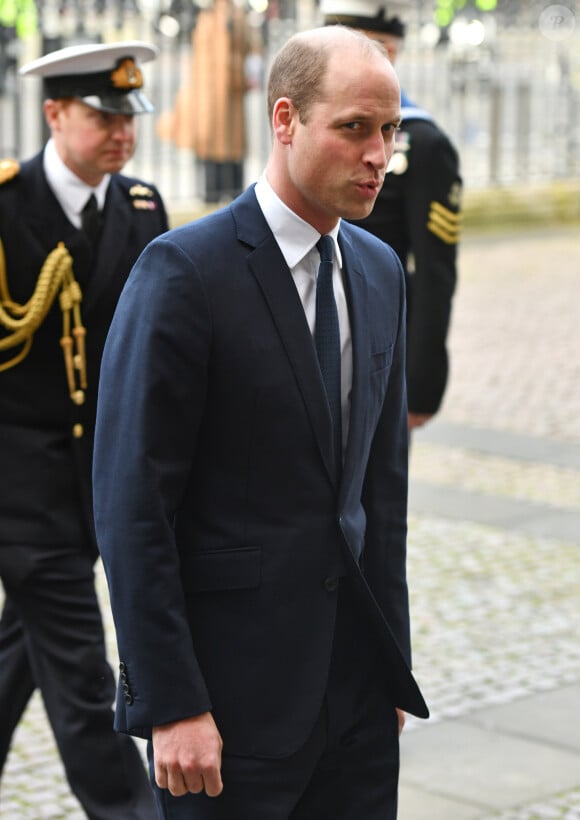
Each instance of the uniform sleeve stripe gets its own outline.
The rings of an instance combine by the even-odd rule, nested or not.
[[[459,240],[460,229],[461,225],[461,215],[453,212],[439,203],[434,201],[431,203],[427,227],[431,232],[447,244],[457,244]]]
[[[455,223],[456,224],[461,221],[461,215],[447,208],[437,201],[432,201],[430,207],[430,218],[434,218],[437,215],[444,220],[448,221],[451,224]]]
[[[427,225],[428,230],[430,231],[444,242],[450,245],[457,244],[459,241],[459,230],[451,231],[447,230],[442,226],[430,220]]]

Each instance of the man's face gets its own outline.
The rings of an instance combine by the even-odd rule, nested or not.
[[[400,121],[400,88],[395,74],[387,59],[378,52],[370,56],[356,49],[348,49],[332,56],[327,69],[322,100],[312,105],[304,122],[300,121],[299,113],[294,109],[289,130],[288,161],[287,171],[290,184],[285,201],[300,216],[323,233],[333,228],[339,218],[362,219],[370,213],[383,182],[386,169],[393,152],[395,131]]]
[[[45,114],[59,155],[65,164],[79,177],[92,186],[97,185],[106,173],[119,172],[134,153],[136,142],[136,131],[134,117],[130,115],[108,113],[96,110],[77,100],[46,100],[44,106]]]

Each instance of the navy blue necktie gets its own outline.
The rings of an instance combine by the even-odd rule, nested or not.
[[[98,205],[95,195],[91,194],[86,203],[81,213],[82,229],[93,246],[96,244],[99,238],[101,229],[101,215],[98,209]]]
[[[333,423],[333,435],[336,463],[340,467],[342,463],[341,382],[341,356],[338,314],[333,288],[333,239],[329,236],[323,235],[317,244],[321,259],[317,278],[316,301],[315,344],[322,376],[326,391]]]

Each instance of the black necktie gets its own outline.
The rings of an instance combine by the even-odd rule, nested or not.
[[[99,212],[96,198],[94,194],[91,194],[84,207],[81,214],[82,229],[88,238],[90,242],[94,245],[97,241],[99,237],[101,225],[101,217]]]
[[[323,235],[317,244],[321,259],[317,279],[316,300],[315,346],[332,416],[336,462],[339,467],[342,463],[341,382],[341,356],[338,314],[333,288],[333,241],[331,237]]]

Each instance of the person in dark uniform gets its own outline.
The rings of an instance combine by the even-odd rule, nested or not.
[[[406,272],[408,310],[407,329],[407,362],[406,369],[410,430],[423,425],[440,409],[448,377],[447,338],[457,274],[457,250],[460,237],[462,184],[457,151],[448,137],[427,112],[415,105],[402,91],[402,122],[396,137],[396,146],[383,186],[372,213],[357,223],[391,245],[400,257]],[[369,15],[345,14],[345,5],[338,7],[330,2],[323,8],[326,24],[341,24],[353,28],[382,43],[394,64],[401,49],[406,27],[398,17],[387,15],[384,8],[371,3],[363,9]]]
[[[148,242],[168,228],[166,211],[158,190],[152,185],[119,173],[134,151],[136,140],[135,115],[153,110],[144,92],[140,63],[153,59],[158,50],[143,42],[67,47],[26,65],[20,73],[44,78],[44,113],[51,135],[43,151],[21,165],[12,160],[0,161],[0,481],[0,575],[6,598],[0,628],[0,767],[4,764],[14,731],[35,688],[39,687],[72,791],[91,820],[148,820],[155,816],[152,794],[139,751],[132,741],[113,732],[114,677],[106,659],[104,632],[94,582],[93,566],[98,554],[93,526],[90,474],[101,354],[116,303],[132,265]]]

